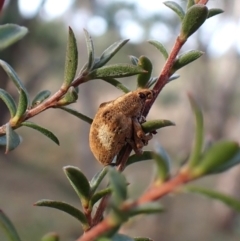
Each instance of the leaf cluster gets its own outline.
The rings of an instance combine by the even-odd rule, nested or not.
[[[131,217],[141,214],[148,214],[164,212],[164,208],[156,201],[165,195],[172,192],[180,186],[196,179],[209,175],[223,172],[240,163],[240,149],[237,142],[226,140],[220,141],[213,144],[207,149],[203,150],[204,140],[204,121],[201,108],[193,97],[189,94],[189,99],[195,119],[195,137],[193,146],[188,159],[182,167],[173,175],[171,166],[172,162],[167,152],[159,145],[152,151],[144,151],[141,157],[135,154],[128,156],[124,168],[142,161],[154,161],[155,169],[155,178],[149,189],[138,198],[133,200],[129,197],[127,188],[129,184],[123,174],[114,167],[109,166],[103,168],[89,180],[80,168],[72,166],[65,166],[63,170],[70,184],[75,191],[81,204],[81,209],[65,202],[46,199],[38,201],[33,205],[54,208],[70,215],[79,221],[85,234],[80,240],[93,240],[88,235],[98,241],[119,240],[129,241],[131,240],[146,241],[151,239],[143,237],[132,238],[118,233],[119,228]],[[130,56],[131,64],[123,63],[112,65],[106,65],[129,40],[122,40],[114,43],[105,50],[100,57],[95,56],[94,42],[88,32],[84,30],[88,55],[88,60],[77,75],[78,61],[78,51],[77,42],[71,27],[69,30],[65,62],[65,68],[63,81],[58,91],[53,94],[48,90],[41,90],[31,101],[27,90],[17,74],[8,63],[0,59],[0,64],[15,86],[19,94],[17,104],[12,95],[0,88],[0,97],[6,105],[10,114],[10,120],[0,128],[0,145],[5,146],[6,153],[16,148],[21,142],[21,138],[15,130],[23,126],[37,130],[59,145],[59,140],[51,131],[27,120],[49,108],[57,108],[75,116],[88,123],[93,123],[91,118],[67,106],[78,100],[78,88],[80,84],[96,79],[100,79],[119,89],[124,93],[129,93],[130,89],[122,84],[117,78],[121,78],[136,75],[136,88],[151,88],[158,93],[164,85],[180,77],[175,72],[199,58],[204,53],[198,50],[192,50],[179,54],[180,49],[190,36],[195,33],[207,19],[222,12],[220,9],[208,9],[205,4],[201,4],[193,0],[189,0],[185,10],[177,2],[169,1],[163,3],[176,13],[181,24],[178,37],[172,51],[169,53],[162,43],[154,39],[148,42],[159,51],[166,61],[160,76],[152,76],[153,64],[147,56]],[[24,36],[27,32],[26,28],[9,24],[11,25],[0,26],[0,50],[10,45]],[[221,201],[236,210],[240,211],[240,201],[214,191],[199,187],[185,186],[179,191],[197,193]],[[8,236],[9,240],[21,241],[13,225],[3,212],[0,212],[0,225]],[[171,120],[157,120],[145,121],[142,125],[144,132],[156,133],[156,129],[175,125]],[[42,241],[55,241],[59,240],[58,234],[50,233],[43,236]],[[100,188],[102,182],[107,177],[110,184],[105,188]],[[102,214],[106,208],[106,214]],[[102,225],[100,230],[98,225]]]

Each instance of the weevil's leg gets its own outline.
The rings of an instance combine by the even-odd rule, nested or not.
[[[138,122],[142,124],[142,123],[146,122],[146,118],[142,115],[138,118]]]
[[[140,145],[136,145],[136,144],[135,140],[133,140],[129,138],[128,139],[127,137],[126,142],[131,145],[132,148],[137,155],[141,155],[143,152],[142,148],[144,145],[142,141]]]
[[[137,147],[137,148],[141,148],[144,146],[142,145],[147,145],[149,140],[152,139],[152,133],[150,133],[146,135],[144,131],[142,129],[141,125],[137,119],[138,118],[134,118],[132,119],[133,125],[133,130],[134,140]]]

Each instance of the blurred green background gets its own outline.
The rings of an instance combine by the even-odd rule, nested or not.
[[[62,84],[68,26],[72,27],[77,37],[79,56],[79,70],[86,61],[87,53],[82,29],[86,28],[93,37],[96,53],[100,55],[102,51],[114,42],[124,38],[130,38],[130,41],[110,63],[130,63],[128,55],[140,56],[145,55],[151,59],[154,65],[154,75],[158,76],[164,63],[163,57],[146,40],[153,39],[160,41],[170,50],[178,33],[179,23],[177,16],[163,5],[162,1],[150,0],[146,1],[120,0],[68,0],[64,1],[50,0],[8,0],[0,16],[0,23],[16,23],[27,27],[30,31],[24,39],[0,53],[0,58],[8,62],[16,71],[33,97],[41,90],[48,89],[55,93]],[[159,143],[168,151],[173,161],[173,174],[188,155],[193,137],[194,120],[191,112],[186,93],[191,92],[201,105],[204,113],[206,136],[206,142],[213,141],[223,138],[229,138],[240,141],[239,79],[240,71],[239,55],[240,51],[240,1],[217,0],[209,2],[209,6],[224,9],[225,13],[208,20],[200,30],[190,38],[182,50],[198,49],[206,53],[200,59],[179,71],[181,77],[165,87],[149,114],[149,119],[168,119],[176,123],[176,127],[170,127],[160,130],[146,149],[152,149],[155,143]],[[80,207],[78,199],[63,173],[62,167],[66,165],[75,165],[82,169],[89,179],[102,167],[95,161],[89,149],[88,141],[89,125],[60,110],[50,109],[33,118],[35,122],[53,131],[60,140],[60,147],[33,130],[22,128],[16,131],[24,138],[23,143],[15,150],[6,156],[1,148],[0,157],[0,207],[12,220],[23,240],[29,241],[38,240],[47,232],[56,231],[64,241],[75,240],[82,232],[79,223],[69,216],[56,210],[32,206],[37,200],[45,198],[64,201]],[[200,197],[188,194],[175,194],[164,198],[162,202],[168,211],[161,215],[141,216],[128,222],[120,231],[133,236],[148,236],[155,240],[170,241],[226,241],[240,241],[240,215],[220,204]],[[123,93],[99,79],[80,85],[79,100],[73,107],[92,118],[100,103],[114,99]],[[207,177],[195,183],[207,186],[231,195],[240,198],[240,167],[235,167],[224,174]],[[154,167],[150,161],[129,167],[125,172],[129,183],[130,197],[138,197],[152,180]],[[13,85],[7,78],[5,73],[0,69],[0,88],[5,89],[17,98],[17,92]],[[0,101],[0,125],[4,124],[9,117],[6,107]],[[135,77],[120,80],[131,89],[136,88]],[[5,237],[0,230],[0,241],[6,241]],[[176,1],[184,6],[187,1]]]

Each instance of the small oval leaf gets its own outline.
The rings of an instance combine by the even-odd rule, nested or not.
[[[20,136],[14,131],[9,123],[7,123],[6,126],[6,149],[5,153],[7,154],[8,152],[13,150],[20,144],[22,140]]]
[[[152,239],[145,237],[136,237],[135,236],[134,241],[154,241]]]
[[[127,166],[128,166],[134,163],[148,160],[152,160],[153,159],[152,154],[152,152],[150,151],[145,151],[140,155],[134,154],[129,157],[127,162],[126,165]]]
[[[163,44],[155,40],[149,40],[148,42],[155,47],[161,52],[165,59],[165,61],[168,57],[168,53],[166,49]]]
[[[152,86],[157,82],[158,78],[159,77],[151,77],[148,82],[146,86],[146,88],[150,88]]]
[[[64,81],[62,87],[63,89],[67,89],[70,85],[75,77],[78,64],[78,53],[76,39],[73,31],[69,26],[69,31],[68,38],[65,63],[64,77]]]
[[[130,55],[129,57],[132,64],[134,65],[138,65],[138,58],[134,56]]]
[[[142,124],[141,123],[142,128],[145,133],[151,132],[158,129],[169,126],[173,126],[176,124],[168,120],[164,120],[164,119],[162,120],[152,120],[145,122]]]
[[[7,142],[7,140],[6,135],[2,135],[4,136],[0,136],[0,146],[6,146]]]
[[[200,176],[212,173],[216,169],[227,163],[238,153],[240,149],[238,143],[231,141],[219,141],[211,146],[208,150],[203,156],[202,159],[198,165],[194,168],[193,168],[191,172],[194,178],[196,178]]]
[[[67,177],[70,183],[74,189],[80,199],[82,203],[83,207],[87,207],[89,202],[90,196],[90,186],[88,181],[86,177],[79,168],[72,166],[65,166],[63,169],[65,174]]]
[[[157,179],[155,183],[160,185],[166,181],[170,176],[170,164],[171,162],[169,157],[165,150],[160,146],[158,146],[155,150],[155,152],[152,152],[152,156],[155,161],[155,162],[157,166]]]
[[[119,89],[125,93],[131,92],[130,91],[127,87],[117,80],[113,78],[103,78],[101,79],[108,83],[114,86]]]
[[[222,193],[217,192],[213,190],[206,189],[206,188],[191,186],[187,186],[182,189],[185,190],[185,191],[195,193],[200,194],[207,197],[211,198],[215,200],[217,200],[225,204],[231,208],[237,211],[238,212],[240,212],[240,200],[235,199],[232,197]]]
[[[176,75],[172,75],[168,80],[168,83],[174,80],[179,78],[181,76],[177,74],[174,74]]]
[[[10,220],[4,213],[1,209],[0,211],[0,226],[3,230],[10,241],[21,241],[21,240],[14,226]]]
[[[60,239],[59,240],[59,235],[57,233],[51,232],[52,233],[48,233],[41,238],[41,241],[59,241]]]
[[[121,173],[117,171],[113,168],[108,168],[108,173],[110,181],[110,187],[112,191],[112,198],[114,205],[115,206],[119,206],[127,197],[127,183],[125,177]]]
[[[62,211],[69,214],[70,215],[80,221],[82,225],[84,230],[87,230],[89,227],[87,220],[84,214],[78,209],[67,203],[58,201],[51,200],[45,199],[41,200],[40,200],[33,205],[36,206],[41,206],[54,208]]]
[[[208,15],[208,9],[205,5],[201,4],[195,4],[188,9],[182,22],[182,25],[180,35],[180,39],[185,42],[189,36],[190,36],[196,31],[200,28],[200,27],[205,21]]]
[[[10,113],[11,118],[15,116],[17,107],[16,106],[14,99],[12,97],[9,93],[2,89],[0,89],[0,99],[2,99],[2,100],[6,105]]]
[[[224,12],[222,9],[217,8],[213,8],[208,10],[208,14],[207,18],[210,18],[216,15],[220,14]]]
[[[28,33],[28,29],[25,27],[14,24],[5,24],[0,26],[0,50],[2,50],[8,47],[21,39]]]
[[[58,108],[63,110],[73,115],[86,122],[90,124],[91,124],[93,120],[89,117],[85,115],[84,115],[81,113],[77,111],[70,108],[64,107],[58,107]]]
[[[112,238],[111,236],[111,241],[134,241],[134,239],[126,235],[120,234],[115,234]]]
[[[21,126],[25,126],[36,130],[40,132],[41,133],[46,136],[58,145],[60,144],[58,138],[50,131],[34,123],[29,121],[24,121],[26,122],[22,122],[21,125]]]
[[[28,107],[28,99],[27,95],[23,89],[20,89],[19,98],[19,100],[15,116],[11,119],[11,123],[14,125],[18,124],[18,123],[21,118],[25,113]]]
[[[141,214],[154,214],[159,213],[164,211],[164,208],[158,203],[145,203],[147,204],[143,204],[133,208],[130,211],[130,216],[135,216]]]
[[[96,203],[102,198],[107,195],[111,194],[112,190],[111,192],[111,188],[106,188],[104,189],[99,191],[93,195],[91,199],[89,204],[89,208],[92,208],[95,204]]]
[[[93,69],[99,68],[103,66],[119,51],[129,40],[130,39],[125,39],[127,40],[121,40],[117,42],[114,43],[105,50],[104,51],[100,57],[99,61],[95,64],[93,65]]]
[[[198,164],[200,160],[200,156],[202,152],[204,137],[204,121],[202,112],[200,107],[193,97],[189,94],[188,95],[189,101],[191,105],[191,107],[195,117],[195,132],[194,145],[189,158],[188,165],[190,169],[194,167]]]
[[[177,3],[172,1],[167,1],[163,3],[177,14],[181,21],[184,19],[185,13],[181,6]]]
[[[142,88],[146,88],[147,85],[152,73],[152,63],[149,58],[148,58],[145,56],[140,56],[138,62],[138,66],[139,66],[143,69],[147,71],[147,73],[139,74],[138,73],[137,79],[138,87]]]
[[[128,64],[115,64],[113,65],[109,65],[92,71],[89,75],[89,79],[93,79],[112,78],[119,78],[131,76],[142,73],[146,73],[146,71],[141,68],[141,67]]]
[[[34,107],[38,105],[48,98],[51,94],[51,91],[47,90],[42,90],[44,91],[40,91],[35,97],[32,102],[32,107]]]

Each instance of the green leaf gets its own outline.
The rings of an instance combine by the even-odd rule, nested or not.
[[[240,212],[240,200],[235,199],[232,197],[215,191],[200,187],[191,186],[187,186],[182,189],[185,190],[185,191],[195,193],[200,194],[213,199],[220,201],[238,212]]]
[[[20,136],[14,131],[9,123],[8,123],[4,126],[6,126],[6,150],[5,152],[6,154],[11,151],[15,149],[21,142],[22,141]]]
[[[81,222],[84,230],[87,230],[89,227],[87,220],[84,214],[78,209],[68,204],[68,203],[57,201],[45,199],[41,200],[40,200],[33,205],[36,206],[41,206],[54,208],[62,211],[66,213],[67,213]]]
[[[145,56],[140,56],[138,62],[138,66],[139,66],[143,69],[147,71],[147,73],[138,74],[137,79],[138,87],[142,88],[146,88],[148,82],[151,76],[152,72],[152,63],[149,58],[148,58]]]
[[[194,61],[202,56],[204,52],[196,50],[191,50],[189,51],[184,53],[178,56],[178,57],[175,61],[173,65],[171,70],[171,74],[172,74],[183,67]]]
[[[83,207],[87,207],[89,202],[90,196],[90,186],[88,181],[86,177],[79,168],[72,166],[65,166],[63,169],[65,174],[70,182],[70,183],[74,189],[80,199],[82,203]]]
[[[14,226],[8,217],[4,214],[2,210],[0,210],[0,228],[2,228],[2,229],[7,236],[9,240],[10,241],[21,241],[21,240]]]
[[[2,50],[13,44],[24,37],[28,32],[28,29],[25,27],[20,26],[15,24],[5,24],[0,26],[0,50]]]
[[[70,108],[64,107],[58,107],[58,108],[63,110],[73,115],[86,122],[90,124],[91,124],[93,120],[89,117],[80,113],[77,111]]]
[[[114,86],[119,89],[125,93],[131,92],[130,91],[127,87],[117,80],[113,78],[109,78],[105,77],[107,78],[103,78],[101,79],[108,83]]]
[[[151,77],[148,82],[146,86],[146,88],[150,88],[152,86],[157,82],[158,78],[159,77]]]
[[[13,116],[14,118],[15,113],[16,115],[16,110],[17,108],[14,100],[10,94],[4,90],[2,89],[0,89],[0,99],[2,99],[2,100],[6,105],[8,109],[10,112],[11,119]]]
[[[168,57],[168,53],[166,49],[163,44],[155,40],[149,40],[148,42],[159,50],[162,54],[165,59],[165,61]]]
[[[60,239],[59,240],[59,235],[57,233],[51,232],[52,233],[48,233],[41,238],[41,241],[59,241]]]
[[[238,143],[237,143],[233,141],[219,141],[210,147],[206,153],[205,152],[200,162],[191,172],[194,178],[195,178],[199,177],[203,175],[210,174],[223,165],[226,165],[233,158],[237,155],[240,150]]]
[[[191,107],[195,117],[195,132],[194,145],[189,158],[188,165],[190,169],[193,168],[199,163],[201,154],[202,152],[204,136],[204,121],[202,112],[200,107],[193,97],[189,94],[188,96]]]
[[[130,215],[133,216],[139,215],[142,214],[154,214],[159,213],[164,211],[164,208],[158,203],[145,203],[147,204],[143,204],[133,208],[130,211]]]
[[[97,238],[96,241],[112,241],[112,239],[105,237],[99,237],[101,238]]]
[[[168,80],[168,83],[174,80],[179,78],[181,76],[177,74],[174,74],[176,75],[172,75]]]
[[[109,65],[92,71],[89,75],[89,79],[93,79],[112,78],[119,78],[131,76],[141,73],[146,73],[146,71],[141,68],[141,67],[128,64],[115,64],[113,65]]]
[[[93,194],[96,190],[103,179],[106,176],[108,169],[107,167],[104,167],[100,170],[102,171],[100,171],[96,174],[94,176],[91,180],[90,182],[91,194]]]
[[[69,26],[69,31],[68,38],[65,63],[64,80],[62,88],[65,89],[67,89],[71,84],[76,74],[76,72],[78,64],[78,53],[76,39],[74,33],[70,27]]]
[[[142,161],[151,160],[153,159],[152,154],[152,152],[150,151],[145,151],[140,155],[134,154],[129,157],[127,162],[126,165],[127,166],[128,166],[134,163]]]
[[[15,116],[11,119],[11,123],[15,125],[18,124],[18,123],[21,118],[25,113],[28,107],[28,98],[26,92],[22,89],[20,89],[19,98],[19,100]]]
[[[142,128],[145,133],[151,132],[158,129],[169,126],[173,126],[176,125],[172,122],[168,120],[151,120],[146,122],[145,121],[142,125],[141,123]]]
[[[2,135],[4,136],[0,136],[0,146],[6,146],[7,142],[7,140],[6,135]]]
[[[21,126],[25,126],[36,130],[38,131],[50,139],[58,145],[60,144],[58,138],[50,131],[34,123],[29,121],[24,121],[26,122],[22,122],[21,125]]]
[[[103,66],[119,51],[129,40],[130,39],[125,39],[127,40],[121,40],[117,42],[114,43],[105,50],[100,57],[99,61],[95,64],[94,63],[93,69],[99,68]]]
[[[104,189],[103,189],[99,191],[93,195],[90,201],[89,207],[92,208],[95,204],[96,203],[102,198],[107,195],[111,194],[112,190],[111,192],[111,188],[106,188]]]
[[[111,236],[111,240],[114,241],[134,241],[134,239],[128,236],[120,234],[115,234],[112,238]]]
[[[48,90],[42,90],[44,91],[40,91],[35,97],[32,102],[32,107],[34,107],[38,105],[48,98],[51,94],[52,93]]]
[[[222,9],[217,8],[213,8],[208,10],[208,14],[207,18],[210,18],[216,15],[220,14],[224,12]]]
[[[95,240],[98,241],[133,241],[135,240],[130,237],[125,235],[120,234],[116,234],[110,238],[105,237],[101,237]]]
[[[156,152],[152,152],[152,156],[155,161],[155,162],[157,166],[157,180],[158,184],[162,184],[164,182],[169,178],[170,174],[170,162],[171,162],[169,157],[165,150],[160,146],[158,146],[155,151]]]
[[[132,62],[133,65],[138,65],[138,58],[134,56],[130,55],[129,57],[131,62]]]
[[[182,22],[182,25],[180,33],[180,39],[185,42],[188,38],[190,36],[196,31],[200,28],[200,27],[205,21],[208,15],[208,9],[205,5],[201,4],[196,4],[192,6],[187,10],[187,11]]]
[[[87,69],[85,70],[89,71],[92,70],[92,67],[94,63],[94,47],[92,39],[90,35],[86,29],[84,29],[85,38],[87,47],[88,54],[88,58]]]
[[[16,73],[13,69],[9,64],[2,60],[0,60],[0,64],[9,77],[13,82],[17,88],[20,93],[21,90],[24,91],[27,97],[28,101],[28,106],[30,102],[29,100],[28,93],[25,87],[22,82],[19,78]]]
[[[117,171],[113,168],[109,168],[108,171],[110,182],[110,187],[112,191],[112,197],[114,204],[114,205],[119,206],[127,197],[127,185],[125,177],[121,173]]]
[[[211,173],[211,174],[220,173],[225,171],[236,165],[238,165],[240,162],[240,149],[233,158],[232,158],[226,163],[214,169]]]
[[[68,105],[72,103],[75,103],[76,102],[78,98],[78,94],[76,90],[72,85],[68,90],[66,94],[64,95],[62,99],[60,99],[57,103],[58,106],[63,106]]]
[[[185,13],[181,6],[177,3],[172,1],[167,1],[163,3],[165,4],[165,5],[171,9],[177,14],[181,21],[184,19]]]

